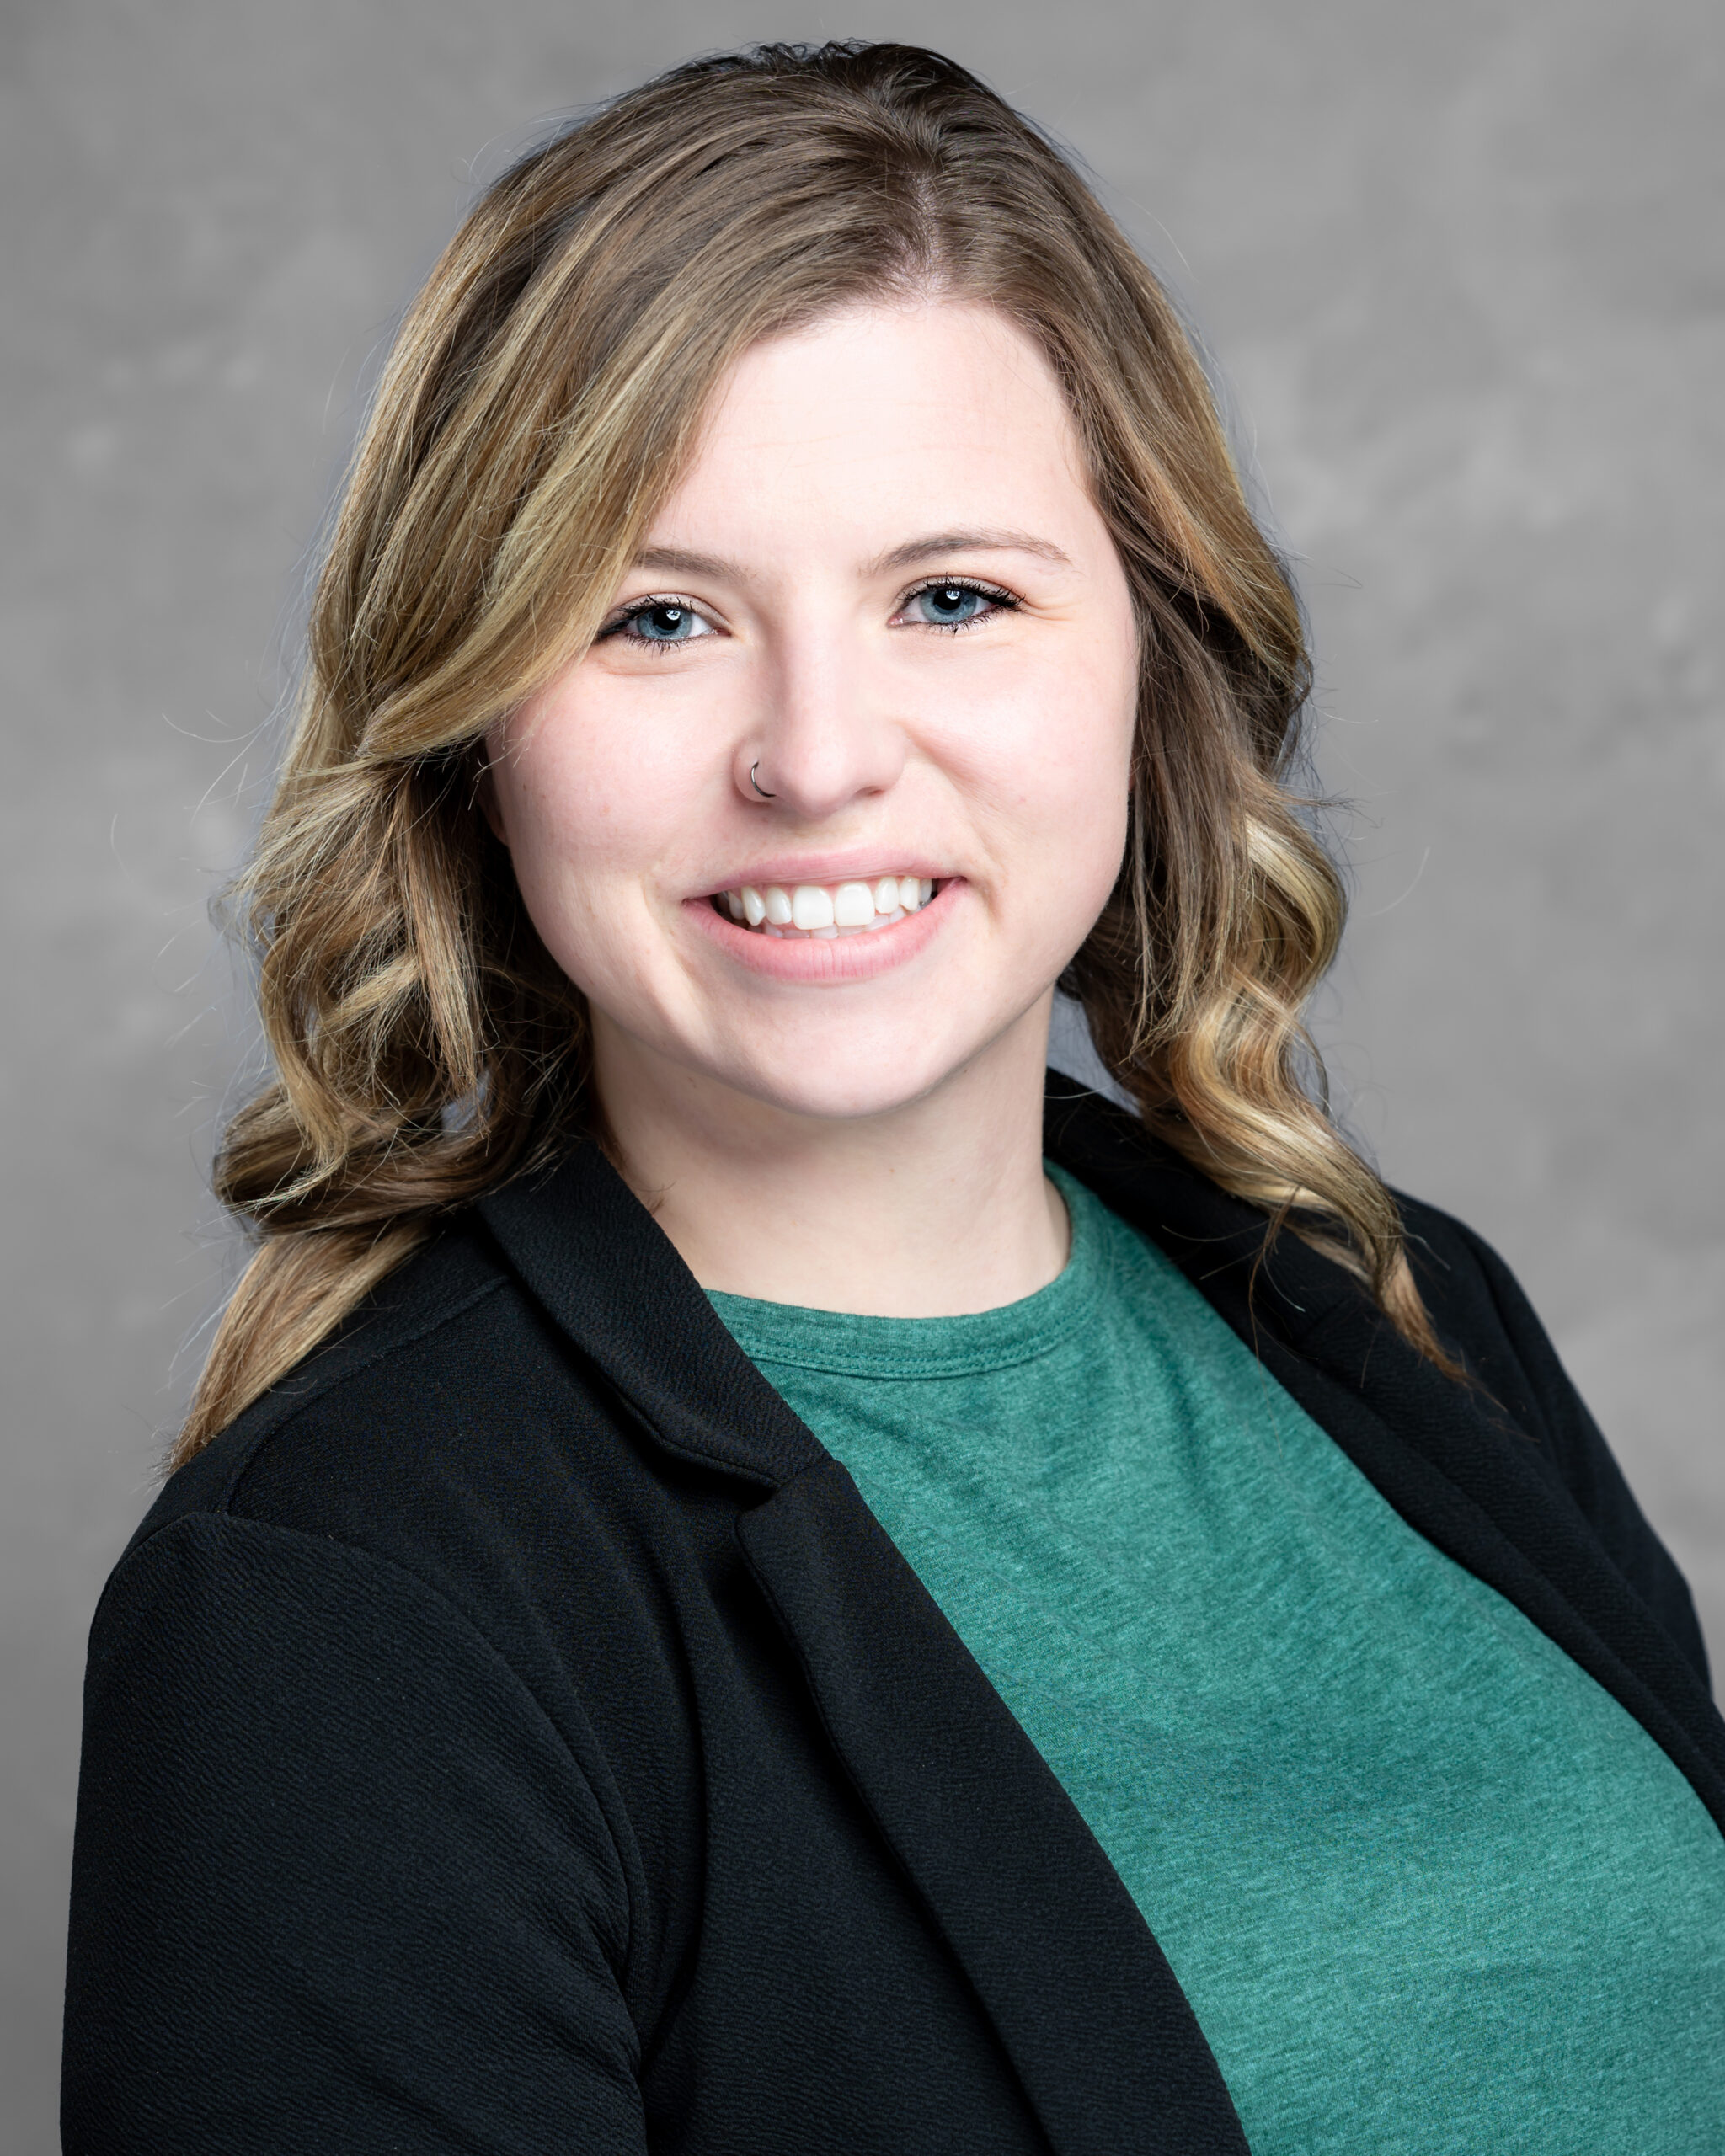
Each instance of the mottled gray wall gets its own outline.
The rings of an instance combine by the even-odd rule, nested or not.
[[[0,24],[5,472],[0,646],[5,698],[5,1428],[1,1456],[0,2151],[48,2150],[83,1636],[104,1572],[142,1508],[190,1366],[175,1348],[209,1310],[221,1268],[200,1187],[214,1110],[240,1046],[203,906],[242,840],[277,680],[272,651],[351,424],[354,382],[467,194],[541,115],[586,102],[697,48],[766,35],[903,35],[947,45],[1076,144],[1190,301],[1229,376],[1261,487],[1301,568],[1317,634],[1327,784],[1351,797],[1359,910],[1322,1031],[1386,1171],[1482,1225],[1519,1266],[1693,1578],[1725,1650],[1725,1480],[1717,1439],[1725,1356],[1717,920],[1725,896],[1720,622],[1725,123],[1716,1],[1167,0],[827,4],[581,5],[579,0],[9,0]]]

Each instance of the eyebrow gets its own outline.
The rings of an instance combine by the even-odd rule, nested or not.
[[[1012,551],[1030,553],[1056,565],[1069,568],[1073,566],[1069,556],[1054,543],[1023,531],[1009,529],[953,529],[913,539],[887,552],[868,566],[873,574],[908,568],[932,557],[970,551]]]
[[[716,557],[675,548],[655,547],[644,549],[634,557],[633,567],[637,569],[665,571],[669,574],[708,578],[738,584],[748,581],[744,573],[737,565]]]
[[[905,568],[932,558],[971,551],[1012,551],[1027,552],[1060,567],[1072,568],[1071,558],[1054,542],[1012,529],[954,529],[926,535],[904,542],[865,566],[872,576]],[[676,548],[649,547],[636,555],[636,569],[711,579],[740,585],[750,581],[744,568],[721,558]]]

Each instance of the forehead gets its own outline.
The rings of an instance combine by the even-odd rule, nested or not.
[[[1052,371],[1030,337],[995,311],[964,303],[857,308],[751,348],[722,384],[692,464],[653,528],[657,540],[695,542],[694,526],[756,531],[763,543],[787,529],[890,543],[897,525],[1061,523],[1068,537],[1093,515],[1071,417]]]

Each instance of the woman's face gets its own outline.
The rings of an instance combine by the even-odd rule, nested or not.
[[[655,521],[595,644],[494,736],[491,808],[542,941],[591,1004],[601,1085],[706,1082],[816,1118],[866,1118],[923,1097],[1022,1027],[1044,1027],[1052,985],[1090,930],[1123,857],[1138,668],[1134,616],[1123,568],[1087,487],[1064,398],[1033,344],[992,311],[945,302],[849,312],[748,352],[722,391],[697,457]]]

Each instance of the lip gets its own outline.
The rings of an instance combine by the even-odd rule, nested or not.
[[[799,985],[838,985],[869,979],[914,959],[941,933],[966,885],[961,878],[945,880],[927,905],[887,928],[834,937],[776,938],[745,928],[718,911],[706,894],[683,901],[682,911],[695,929],[717,944],[726,956],[751,972],[769,979]],[[804,882],[848,880],[843,876],[818,878],[804,873],[796,879]],[[782,882],[788,879],[761,872],[763,882]]]
[[[888,875],[909,875],[933,882],[952,881],[951,871],[914,855],[885,855],[877,847],[865,851],[858,848],[840,852],[806,853],[772,857],[728,873],[726,880],[709,885],[698,895],[704,898],[749,886],[760,889],[774,883],[787,888],[796,883],[828,885],[846,881],[876,882]]]

